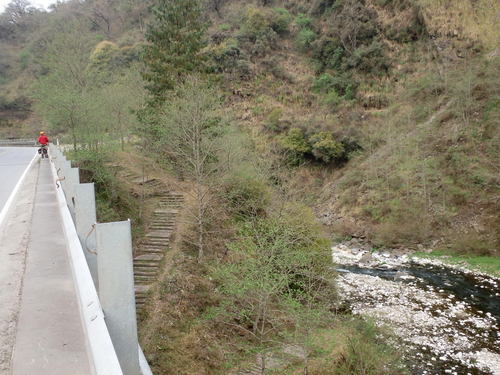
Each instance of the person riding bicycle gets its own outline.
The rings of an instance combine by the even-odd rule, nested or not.
[[[38,143],[43,146],[47,146],[49,142],[49,140],[47,136],[46,136],[44,131],[41,131],[38,139]]]
[[[47,147],[49,143],[49,139],[48,138],[45,134],[45,132],[41,131],[38,140],[38,142],[41,146],[39,150],[38,151],[39,154],[41,154],[42,158],[48,158],[47,151]]]

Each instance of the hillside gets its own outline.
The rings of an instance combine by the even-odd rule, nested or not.
[[[153,208],[162,192],[154,184],[161,180],[165,190],[179,192],[187,198],[179,227],[158,279],[147,295],[141,322],[141,337],[157,373],[220,374],[250,366],[255,356],[275,358],[291,344],[304,349],[307,354],[291,355],[289,373],[301,371],[303,362],[312,374],[358,374],[361,370],[350,362],[371,367],[369,374],[408,374],[389,345],[391,335],[346,314],[331,284],[329,244],[353,239],[369,247],[396,252],[422,250],[467,257],[485,257],[487,263],[498,264],[500,241],[500,128],[500,33],[496,25],[500,6],[495,0],[255,0],[156,1],[126,0],[71,0],[41,12],[22,1],[14,1],[0,17],[0,136],[32,136],[42,127],[71,146],[86,180],[96,182],[100,221],[132,218],[136,224],[135,243],[140,244],[153,219]],[[252,281],[257,273],[266,282],[256,285]]]
[[[236,1],[213,1],[206,4],[211,12],[206,51],[209,58],[209,67],[221,76],[231,109],[240,124],[249,130],[256,142],[268,152],[279,149],[294,153],[294,144],[284,146],[278,139],[294,129],[300,129],[306,139],[319,132],[329,132],[344,144],[344,154],[335,158],[314,156],[314,151],[299,152],[289,186],[306,185],[307,195],[295,188],[298,198],[314,206],[325,222],[343,235],[365,236],[378,245],[451,247],[461,252],[493,253],[499,233],[496,220],[498,177],[498,53],[492,15],[488,10],[495,2],[445,2],[368,0],[364,2],[350,1],[330,1],[274,3],[264,7]],[[107,40],[134,58],[137,43],[142,43],[141,30],[148,17],[147,5],[143,2],[118,7],[118,13],[109,12],[118,2],[63,3],[50,13],[27,9],[15,25],[3,13],[2,54],[2,121],[6,130],[16,124],[31,124],[39,113],[30,111],[30,84],[42,68],[38,49],[57,28],[57,23],[81,14],[88,18],[90,35],[97,41]]]

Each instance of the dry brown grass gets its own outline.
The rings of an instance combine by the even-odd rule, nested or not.
[[[500,14],[500,3],[496,0],[418,0],[422,7],[422,12],[429,30],[433,34],[442,36],[467,38],[472,40],[481,42],[487,50],[498,48],[500,40],[500,29],[498,26]]]

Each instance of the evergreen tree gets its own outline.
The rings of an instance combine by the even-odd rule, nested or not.
[[[178,81],[183,79],[187,73],[199,70],[202,64],[201,50],[204,46],[204,33],[207,28],[202,16],[203,9],[200,0],[158,0],[156,6],[153,7],[154,21],[149,27],[146,34],[147,44],[144,51],[144,60],[147,69],[143,76],[147,83],[146,87],[152,96],[152,103],[160,104],[164,101],[168,91],[173,89]]]

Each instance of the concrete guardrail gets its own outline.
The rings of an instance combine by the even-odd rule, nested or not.
[[[82,319],[87,338],[87,344],[96,375],[152,375],[151,369],[138,343],[135,309],[135,299],[133,291],[133,269],[131,251],[130,222],[96,224],[94,184],[80,184],[78,168],[73,168],[58,146],[51,144],[49,150],[54,182],[58,187],[57,194],[67,242],[70,261],[75,282]],[[122,253],[117,252],[116,244],[120,246]]]

